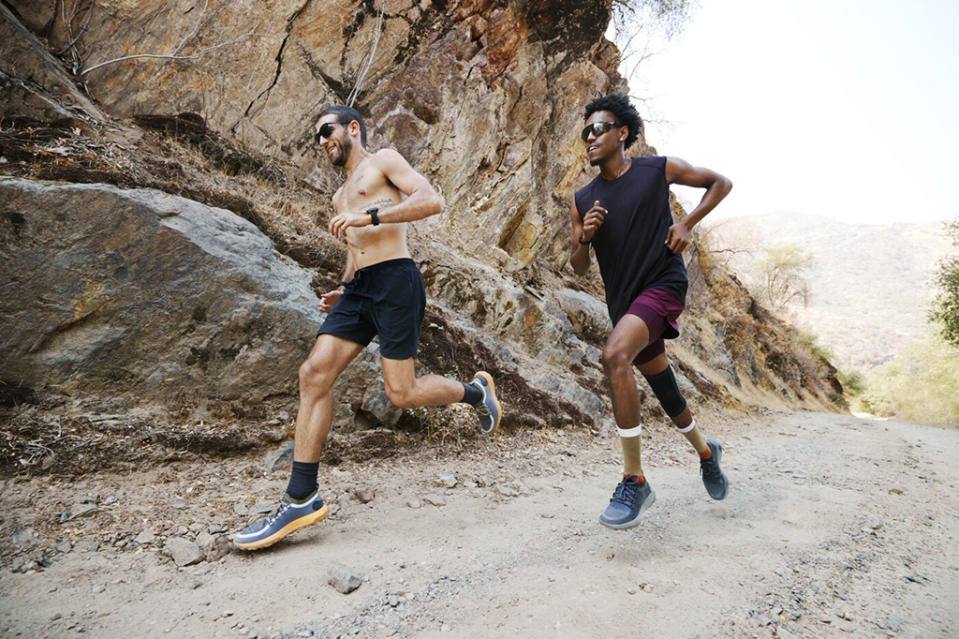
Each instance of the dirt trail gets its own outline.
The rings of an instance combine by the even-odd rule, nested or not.
[[[607,530],[596,522],[618,478],[618,444],[612,435],[595,437],[566,431],[519,435],[504,448],[493,442],[477,444],[466,453],[437,457],[429,450],[373,463],[322,469],[320,478],[335,512],[330,519],[258,554],[233,552],[220,560],[178,568],[151,543],[136,546],[130,538],[151,530],[158,536],[189,535],[188,529],[226,527],[245,519],[232,512],[273,497],[285,486],[285,472],[262,473],[263,459],[169,466],[138,476],[100,475],[69,482],[8,480],[3,490],[3,542],[20,550],[7,556],[0,577],[0,635],[31,637],[312,637],[845,637],[959,637],[959,517],[958,431],[835,415],[792,413],[766,415],[760,423],[732,423],[710,429],[725,445],[724,466],[732,484],[724,502],[710,501],[698,477],[698,465],[679,435],[655,428],[648,434],[645,466],[658,498],[641,525],[628,531]],[[363,577],[361,588],[345,596],[327,584],[328,568],[337,561]],[[60,542],[61,548],[46,567],[11,572],[33,550]],[[87,500],[101,504],[93,515],[57,523],[55,515]],[[376,491],[368,504],[352,496],[357,487]],[[456,475],[454,488],[436,485],[445,475]],[[30,526],[14,543],[10,536]]]

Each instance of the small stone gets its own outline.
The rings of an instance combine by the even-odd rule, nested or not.
[[[186,566],[198,563],[206,557],[198,545],[181,537],[172,537],[166,541],[163,548],[163,552],[171,558],[177,566]]]
[[[105,586],[101,584],[102,585],[98,585],[93,588],[93,592],[96,594],[100,594],[106,591],[106,587]]]
[[[186,500],[178,496],[174,496],[169,499],[169,505],[174,508],[180,510],[184,510],[188,508],[189,504]]]
[[[138,536],[134,538],[134,542],[139,545],[151,544],[155,542],[155,535],[151,530],[145,529],[137,535]]]
[[[430,494],[423,497],[423,501],[437,507],[441,507],[447,504],[445,497],[440,495]]]
[[[205,552],[211,547],[217,536],[204,531],[199,531],[194,541],[201,549]]]
[[[268,468],[269,472],[274,472],[292,465],[293,457],[294,441],[291,440],[283,443],[272,456],[268,464]]]
[[[422,501],[418,499],[414,498],[407,501],[407,506],[413,509],[418,509],[422,507]]]
[[[905,494],[903,490],[899,488],[890,488],[888,492],[892,494],[901,495]]]
[[[249,514],[249,510],[247,506],[241,503],[235,503],[233,507],[234,513],[241,516],[245,516]]]
[[[61,553],[67,553],[71,551],[73,547],[71,542],[67,540],[63,540],[65,541],[58,542],[55,547],[56,550]]]
[[[342,594],[348,594],[359,588],[362,583],[362,578],[357,575],[348,567],[340,563],[333,563],[328,570],[328,584]]]
[[[641,584],[640,588],[641,587],[643,591],[649,593],[653,591],[653,585],[648,583],[644,583],[646,584]]]
[[[518,490],[514,487],[501,485],[497,485],[495,489],[497,493],[505,497],[516,497],[520,494]]]
[[[22,543],[31,539],[35,538],[35,531],[31,528],[26,528],[18,531],[12,535],[12,539],[14,543]]]
[[[261,514],[266,515],[272,513],[276,506],[276,502],[268,502],[263,501],[255,503],[253,507],[249,509],[249,515],[259,515]]]
[[[209,547],[205,549],[206,561],[211,562],[216,562],[232,552],[233,545],[229,537],[225,535],[217,535]]]
[[[54,614],[50,617],[50,621],[54,621],[58,620],[62,618],[62,614],[58,612]]]
[[[69,519],[76,519],[88,516],[98,512],[98,507],[95,505],[78,505],[73,508],[69,516]]]
[[[361,488],[357,488],[353,490],[353,496],[358,501],[365,504],[370,502],[374,499],[375,493],[374,489],[371,487],[363,487]]]
[[[447,488],[452,488],[456,486],[458,482],[457,477],[454,475],[446,474],[448,475],[440,475],[437,479],[437,485]]]

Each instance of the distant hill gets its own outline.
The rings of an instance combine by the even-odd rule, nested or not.
[[[812,297],[804,308],[800,302],[789,307],[786,318],[801,330],[815,334],[819,342],[835,353],[835,363],[842,368],[865,371],[892,358],[901,347],[930,333],[926,318],[930,302],[935,297],[934,274],[940,260],[955,250],[943,231],[943,223],[850,224],[814,215],[784,213],[726,219],[703,224],[709,248],[723,250],[717,255],[746,282],[751,282],[752,262],[762,255],[765,247],[778,243],[792,243],[805,247],[814,254],[816,263],[808,274]]]

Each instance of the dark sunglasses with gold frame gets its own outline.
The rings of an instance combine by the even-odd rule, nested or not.
[[[586,142],[591,131],[595,139],[607,132],[612,128],[622,126],[620,123],[607,121],[598,121],[586,126],[582,131],[581,136],[582,141]]]
[[[329,138],[332,133],[334,125],[338,125],[349,124],[352,120],[348,121],[335,121],[327,122],[320,126],[319,130],[314,134],[313,139],[316,144],[320,144],[321,138]]]

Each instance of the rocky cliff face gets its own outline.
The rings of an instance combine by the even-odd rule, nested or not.
[[[483,367],[496,374],[508,412],[505,426],[609,426],[613,422],[598,357],[609,326],[596,273],[581,281],[566,269],[569,196],[591,176],[578,139],[583,105],[597,94],[624,89],[615,48],[603,39],[611,4],[537,0],[275,2],[268,9],[256,2],[45,2],[8,0],[2,11],[0,172],[21,178],[2,180],[3,322],[15,328],[0,345],[6,398],[15,405],[3,448],[4,465],[40,463],[27,444],[37,440],[56,455],[47,427],[70,411],[80,434],[97,422],[74,418],[100,411],[161,406],[175,410],[176,420],[157,420],[157,435],[203,417],[252,446],[267,420],[282,437],[296,403],[295,373],[320,318],[304,287],[309,282],[322,291],[336,281],[344,250],[324,231],[331,193],[341,178],[310,147],[311,124],[322,107],[357,97],[356,106],[369,118],[371,147],[394,146],[439,187],[448,203],[444,214],[413,225],[411,244],[430,297],[420,367],[464,378]],[[795,354],[788,331],[758,309],[738,283],[693,252],[688,256],[691,286],[685,333],[673,351],[684,389],[701,405],[743,407],[764,397],[818,407],[831,405],[834,378],[828,364]],[[465,417],[456,408],[399,412],[383,398],[374,345],[340,382],[335,431],[395,446],[404,433],[456,429]],[[648,418],[661,420],[659,408],[645,400]]]

